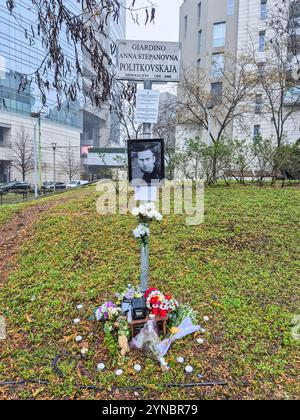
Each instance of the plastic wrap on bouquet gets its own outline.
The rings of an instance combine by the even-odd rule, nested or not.
[[[194,325],[190,317],[186,317],[183,321],[178,327],[178,332],[177,332],[169,338],[164,339],[159,345],[158,348],[159,351],[162,356],[165,356],[168,351],[169,350],[172,343],[173,342],[197,331],[200,330],[200,325]]]
[[[160,363],[162,367],[166,368],[167,364],[164,359],[159,347],[162,341],[159,338],[155,319],[152,316],[150,319],[135,338],[131,341],[130,346],[135,349],[145,351],[148,355],[156,360]]]

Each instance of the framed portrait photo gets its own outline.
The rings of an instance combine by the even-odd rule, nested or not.
[[[129,181],[132,186],[143,186],[147,185],[152,186],[158,185],[165,177],[164,148],[164,139],[146,139],[140,140],[128,140],[128,163]]]

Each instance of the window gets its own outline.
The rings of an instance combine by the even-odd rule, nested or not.
[[[259,52],[264,52],[265,50],[265,36],[266,32],[264,31],[260,31],[259,34]]]
[[[261,114],[262,110],[262,106],[263,102],[261,93],[256,95],[255,106],[255,113],[257,114]]]
[[[213,54],[212,59],[212,67],[211,76],[214,78],[218,78],[222,77],[224,69],[224,53],[216,53],[218,54]]]
[[[201,18],[202,6],[201,1],[199,4],[198,2],[197,12],[198,26],[199,26],[201,22]]]
[[[234,0],[227,0],[227,15],[231,16],[234,15]]]
[[[221,82],[211,83],[211,94],[212,106],[219,104],[222,102],[222,93],[223,83]]]
[[[197,50],[198,54],[201,54],[201,50],[202,38],[202,30],[201,30],[199,31],[198,32],[198,41]]]
[[[214,24],[213,35],[213,46],[214,48],[223,47],[225,44],[225,39],[226,23],[224,22],[220,23],[216,23]]]
[[[254,125],[254,136],[253,138],[254,142],[258,140],[261,136],[261,126],[259,125]]]
[[[266,20],[267,18],[267,0],[261,0],[260,11],[260,16],[261,20]]]
[[[185,39],[187,37],[188,25],[188,16],[185,16],[184,19],[184,35]]]

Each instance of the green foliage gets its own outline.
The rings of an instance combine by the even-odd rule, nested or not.
[[[261,188],[241,187],[237,185],[227,187],[207,188],[205,192],[205,223],[198,226],[185,226],[185,216],[171,215],[151,228],[150,249],[150,286],[169,292],[181,302],[187,304],[198,312],[198,322],[206,315],[212,320],[206,325],[205,345],[200,347],[192,336],[174,343],[166,357],[172,368],[167,375],[162,375],[157,362],[145,358],[142,353],[130,353],[125,363],[120,365],[117,338],[104,334],[99,324],[87,320],[94,308],[109,299],[129,283],[139,285],[140,263],[139,248],[131,234],[137,222],[132,216],[101,216],[96,213],[96,200],[99,194],[92,187],[70,192],[69,200],[43,213],[26,238],[15,260],[11,263],[12,271],[2,286],[0,296],[0,314],[6,317],[8,338],[1,343],[0,381],[22,378],[40,378],[51,381],[54,385],[41,390],[37,398],[68,398],[74,395],[77,383],[106,387],[108,392],[95,394],[90,391],[76,394],[78,398],[116,398],[108,391],[115,386],[146,385],[146,391],[140,393],[140,398],[186,399],[297,398],[300,394],[297,361],[299,357],[299,342],[293,339],[291,321],[300,311],[299,290],[300,252],[299,229],[300,190],[296,188]],[[204,380],[227,379],[229,387],[208,389],[166,389],[166,383],[199,381],[198,374],[204,375]],[[61,364],[67,377],[62,383],[50,367],[55,357],[64,351],[75,358],[62,358]],[[188,378],[184,375],[183,367],[175,361],[179,355],[195,368],[195,374]],[[80,334],[88,344],[88,352],[79,365],[80,349],[74,339]],[[32,398],[36,389],[17,388],[15,392],[19,398]],[[106,373],[98,373],[95,366],[102,361],[107,365]],[[138,374],[131,369],[134,363],[142,364],[142,372]],[[116,380],[114,369],[122,367],[124,374]],[[79,317],[82,323],[75,326],[72,320]],[[133,393],[129,392],[118,396],[133,398]],[[84,308],[80,313],[75,307],[83,303]],[[117,355],[111,357],[107,348]],[[246,381],[247,387],[240,386]]]

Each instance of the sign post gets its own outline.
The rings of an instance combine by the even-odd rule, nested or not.
[[[146,244],[141,244],[141,265],[140,288],[143,294],[148,290],[149,275],[149,242]],[[152,127],[151,123],[143,123],[143,139],[151,139],[152,135]],[[152,81],[144,81],[144,90],[152,90]],[[141,188],[147,188],[148,198],[148,202],[151,201],[151,186]]]
[[[144,90],[152,90],[153,82],[178,82],[180,69],[180,43],[172,42],[145,41],[125,40],[119,40],[117,43],[117,79],[138,82],[144,82]],[[140,279],[141,283],[140,287],[142,292],[146,292],[148,288],[149,266],[149,244],[141,244],[141,275]],[[152,135],[152,124],[148,121],[153,121],[153,117],[149,115],[145,115],[143,123],[143,140],[151,139]],[[153,191],[153,186],[136,187],[136,196],[141,193],[148,197],[148,202],[151,202],[152,196],[156,196],[156,191]],[[148,108],[146,105],[146,114]]]

